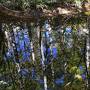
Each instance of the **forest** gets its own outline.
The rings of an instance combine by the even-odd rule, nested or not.
[[[90,90],[90,0],[0,0],[0,90]]]

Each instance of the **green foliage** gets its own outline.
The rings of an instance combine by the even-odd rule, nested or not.
[[[53,18],[52,22],[51,22],[53,29],[53,34],[55,37],[58,51],[58,55],[57,59],[54,60],[51,64],[47,65],[47,70],[46,68],[47,73],[44,73],[47,75],[48,79],[48,86],[55,89],[52,90],[59,90],[60,88],[63,90],[85,90],[85,82],[81,76],[85,71],[86,69],[86,65],[84,55],[84,51],[81,51],[81,49],[84,49],[85,45],[84,47],[85,42],[84,40],[86,36],[86,34],[81,36],[77,35],[77,31],[79,28],[77,27],[81,26],[83,29],[85,24],[86,26],[86,18],[73,17],[68,20],[65,24],[64,26],[63,22],[63,18],[62,16],[59,18]],[[21,79],[18,74],[16,66],[12,63],[12,59],[7,62],[8,63],[3,62],[3,57],[5,53],[7,50],[7,40],[6,40],[0,36],[0,41],[2,48],[4,49],[0,48],[0,64],[1,62],[0,69],[0,76],[2,76],[6,77],[6,75],[9,77],[13,77],[9,79],[11,79],[13,83],[9,83],[11,84],[8,86],[3,85],[3,88],[1,84],[0,86],[0,90],[19,90],[19,81],[24,81],[24,84],[25,90],[42,90],[40,89],[44,86],[42,85],[41,85],[36,81],[31,79],[31,77],[31,76],[29,77],[30,79],[26,78]],[[35,57],[36,63],[35,61],[35,66],[33,65],[33,61],[29,62],[31,63],[25,62],[27,63],[21,63],[20,66],[28,68],[31,73],[31,71],[33,66],[35,67],[37,75],[37,79],[38,79],[43,76],[43,72],[42,68],[40,64],[40,61],[41,57],[37,54],[39,54],[37,50],[37,49],[41,47],[39,47],[39,40],[36,35],[37,35],[36,31],[37,27],[37,26],[34,25],[34,27],[29,29],[32,29],[32,40],[34,43],[34,49]],[[19,1],[13,0],[0,0],[0,3],[2,3],[8,7],[9,7],[16,10],[16,8],[23,10],[24,10],[28,8],[33,4],[38,4],[42,5],[47,3],[51,3],[52,0],[17,0]],[[64,32],[62,33],[60,32],[59,34],[56,28],[60,23],[62,25],[62,29],[65,29],[66,26],[71,26],[73,30],[72,33],[73,44],[72,48],[67,48],[66,46],[66,42],[64,42]],[[64,74],[64,84],[60,86],[57,85],[53,83],[54,79],[56,79]],[[82,0],[55,0],[59,3],[69,3],[74,4],[78,1],[84,1]],[[12,30],[11,26],[9,24],[5,26],[4,29],[10,31]],[[40,27],[43,26],[44,22],[44,20],[41,20]],[[53,77],[52,72],[52,64],[53,66],[53,70],[55,75]],[[80,70],[79,66],[81,65],[84,69],[82,70]],[[22,54],[20,53],[19,52],[20,56],[19,58],[22,59]],[[3,56],[1,52],[1,51],[3,51]],[[30,37],[31,35],[29,31]],[[89,78],[90,76],[86,76]],[[54,2],[56,1],[54,0],[53,0]],[[35,27],[36,29],[34,29]],[[2,42],[4,43],[1,43]],[[31,58],[32,60],[32,57]]]

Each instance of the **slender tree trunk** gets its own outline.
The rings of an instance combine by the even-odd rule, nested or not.
[[[32,54],[33,65],[35,62],[35,56],[34,51],[33,42],[31,40],[31,44]]]
[[[44,90],[47,90],[47,79],[46,72],[45,61],[46,59],[44,55],[44,49],[43,44],[44,46],[43,39],[43,38],[41,34],[41,27],[40,29],[40,42],[41,52],[42,64],[43,73],[44,85]]]
[[[43,69],[44,73],[43,72],[44,78],[44,90],[47,90],[47,76],[45,74],[46,73],[45,70],[45,63],[44,65],[45,59],[44,54],[43,49],[44,51],[43,45],[43,41],[41,39],[41,49],[42,61]]]
[[[2,23],[0,23],[0,63],[2,59],[2,48],[3,50],[2,46],[3,47],[4,35],[3,31],[2,30]]]
[[[90,75],[90,68],[89,70],[90,66],[90,16],[87,17],[88,22],[88,26],[89,34],[87,39],[87,43],[86,48],[87,49],[86,54],[87,63],[88,75]],[[90,76],[89,76],[87,84],[88,84],[88,90],[90,89]]]

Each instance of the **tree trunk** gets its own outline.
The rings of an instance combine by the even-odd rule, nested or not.
[[[43,41],[41,39],[41,50],[42,62],[43,70],[44,82],[44,90],[47,90],[47,76],[44,74],[46,74],[45,71],[45,63],[44,65],[45,59],[44,54],[43,49],[44,51],[43,45]]]
[[[87,63],[88,75],[90,75],[90,69],[89,70],[90,66],[90,16],[87,17],[88,23],[88,28],[89,32],[87,40],[86,48],[87,52],[86,50],[86,55]],[[90,89],[90,76],[88,78],[87,84],[88,90]]]

